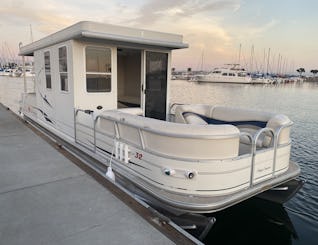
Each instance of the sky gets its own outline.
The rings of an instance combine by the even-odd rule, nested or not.
[[[318,13],[318,0],[312,0],[155,0],[84,0],[7,0],[0,3],[0,57],[13,56],[18,53],[18,46],[20,42],[26,44],[44,37],[79,21],[85,20],[152,30],[179,34],[183,35],[184,42],[189,44],[189,49],[173,50],[172,66],[179,70],[183,70],[190,67],[194,70],[209,70],[227,63],[240,63],[246,68],[260,71],[264,70],[268,60],[270,72],[275,72],[279,69],[289,73],[303,66],[307,72],[318,67]]]

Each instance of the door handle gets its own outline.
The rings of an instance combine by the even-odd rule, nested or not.
[[[142,84],[141,88],[143,93],[146,94],[146,90],[148,90],[144,88],[144,84]]]

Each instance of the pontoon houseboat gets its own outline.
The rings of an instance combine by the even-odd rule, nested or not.
[[[136,191],[141,198],[152,200],[162,206],[178,212],[209,213],[221,210],[296,178],[300,172],[299,166],[290,160],[291,143],[290,134],[292,123],[287,116],[274,113],[213,105],[200,105],[170,104],[169,91],[171,60],[171,51],[175,49],[188,48],[181,35],[171,34],[91,22],[81,22],[20,48],[20,56],[34,56],[35,82],[35,92],[23,94],[21,113],[24,119],[50,132],[99,161],[106,160],[102,162],[113,169],[130,191]]]

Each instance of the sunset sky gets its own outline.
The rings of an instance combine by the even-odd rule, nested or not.
[[[91,0],[87,1],[79,0],[7,0],[0,3],[0,57],[8,56],[8,52],[17,54],[19,41],[25,44],[31,42],[31,28],[34,41],[39,39],[79,21],[86,20],[133,27],[180,34],[184,36],[184,42],[188,43],[190,47],[184,50],[173,51],[173,66],[180,70],[189,67],[193,69],[201,69],[210,70],[214,67],[229,63],[238,62],[240,44],[242,52],[240,63],[249,69],[250,64],[252,44],[254,48],[253,69],[262,69],[264,62],[264,50],[266,57],[270,47],[270,68],[272,72],[276,72],[279,56],[287,72],[303,67],[308,71],[318,68],[318,1],[312,0],[184,0]]]

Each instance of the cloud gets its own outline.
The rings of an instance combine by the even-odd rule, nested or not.
[[[162,18],[167,18],[167,17],[175,19],[189,17],[202,14],[210,13],[215,11],[224,10],[231,10],[236,11],[240,6],[238,0],[231,0],[223,1],[219,0],[205,1],[201,0],[195,1],[185,0],[173,0],[175,1],[167,0],[151,0],[142,6],[139,11],[139,16],[135,20],[136,23],[154,23]]]
[[[184,41],[189,44],[189,49],[186,49],[174,52],[173,59],[173,63],[180,67],[185,67],[190,66],[194,68],[200,66],[197,64],[201,61],[202,51],[206,59],[211,63],[206,62],[205,67],[208,68],[220,62],[221,57],[229,60],[233,53],[232,46],[232,36],[222,25],[223,18],[221,10],[229,13],[237,11],[240,7],[239,1],[234,0],[224,1],[190,1],[178,0],[174,1],[168,0],[152,0],[141,6],[137,12],[137,18],[131,20],[131,25],[138,27],[166,32],[179,33],[184,36]]]
[[[227,26],[227,30],[232,33],[232,37],[237,43],[249,41],[252,42],[264,43],[264,42],[268,41],[268,38],[273,36],[277,31],[277,27],[280,25],[280,21],[275,19],[272,19],[268,21],[263,23],[251,23],[243,25]],[[278,36],[281,33],[277,33]]]
[[[257,36],[262,35],[274,27],[275,27],[279,22],[276,20],[273,19],[268,22],[260,26],[258,26],[248,27],[245,31],[248,35]]]
[[[0,10],[0,21],[10,26],[19,26],[24,25],[35,24],[40,31],[46,34],[51,32],[52,30],[56,30],[72,23],[72,18],[66,16],[64,12],[61,12],[58,6],[49,1],[45,2],[45,6],[41,3],[44,1],[33,0],[32,4],[25,5],[22,1],[11,1],[8,3],[1,5]]]
[[[240,0],[195,0],[173,0],[125,1],[110,0],[106,1],[94,0],[89,1],[75,0],[32,0],[32,3],[25,0],[12,0],[1,3],[0,10],[0,20],[2,33],[10,33],[6,39],[10,42],[13,38],[27,44],[30,40],[30,32],[29,25],[32,24],[34,40],[36,40],[70,25],[81,20],[89,20],[135,27],[167,32],[183,34],[185,42],[189,43],[191,48],[176,52],[175,59],[180,61],[193,60],[205,50],[205,56],[217,59],[218,55],[222,55],[226,57],[228,52],[232,52],[227,48],[231,46],[232,36],[222,25],[222,21],[224,17],[223,12],[227,14],[237,11],[240,7]]]

